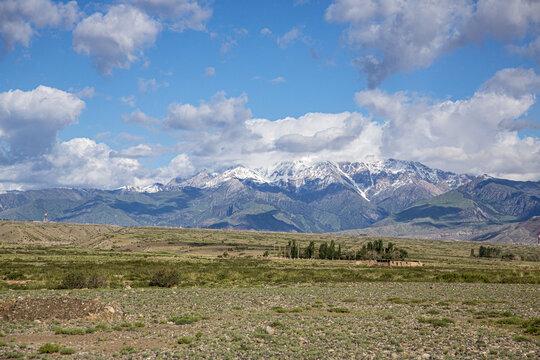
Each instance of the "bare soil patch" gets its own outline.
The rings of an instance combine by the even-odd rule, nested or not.
[[[0,319],[7,321],[32,321],[39,320],[41,321],[53,319],[67,321],[77,319],[94,320],[111,320],[122,313],[118,305],[114,304],[106,304],[96,300],[65,297],[52,297],[50,298],[19,298],[15,300],[10,300],[0,301]]]

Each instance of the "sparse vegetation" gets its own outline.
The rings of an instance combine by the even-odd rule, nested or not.
[[[427,323],[432,325],[436,327],[446,327],[450,325],[450,324],[454,324],[454,320],[447,318],[440,318],[442,319],[436,318],[429,318],[419,317],[418,320],[421,323]]]
[[[120,229],[107,235],[115,249],[89,249],[50,245],[0,245],[0,302],[21,299],[44,297],[95,299],[105,304],[114,304],[116,311],[109,319],[89,317],[38,321],[14,319],[0,323],[0,358],[29,358],[38,356],[38,346],[54,338],[54,342],[78,343],[74,349],[59,345],[52,358],[76,351],[76,357],[103,358],[198,358],[202,353],[211,358],[419,358],[427,354],[433,358],[535,358],[540,343],[537,287],[540,282],[540,271],[537,263],[521,260],[527,254],[534,257],[540,250],[534,247],[497,244],[502,254],[511,253],[520,257],[510,262],[495,258],[470,256],[471,244],[422,240],[384,239],[383,245],[376,238],[330,235],[162,229],[151,230]],[[369,267],[362,261],[356,262],[356,254],[370,243],[370,252],[379,249],[405,249],[411,258],[422,260],[423,268]],[[101,274],[107,280],[104,288],[58,290],[68,273]],[[150,285],[157,273],[167,268],[181,275],[172,286]],[[329,250],[334,240],[333,252],[341,252],[340,261],[319,260],[318,251],[323,242]],[[299,258],[274,258],[276,254],[290,243]],[[226,250],[229,256],[219,258]]]
[[[350,311],[350,309],[343,307],[332,307],[327,309],[328,312],[341,313],[349,313]]]
[[[536,318],[524,322],[522,325],[523,328],[525,328],[525,333],[533,335],[540,335],[540,318]]]
[[[188,315],[177,315],[169,318],[169,321],[172,322],[177,325],[182,325],[191,324],[200,321],[201,319],[200,317]]]
[[[120,353],[124,355],[136,353],[138,351],[132,346],[124,346],[120,351]]]

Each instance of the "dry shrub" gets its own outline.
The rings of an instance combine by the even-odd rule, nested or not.
[[[150,281],[150,286],[168,287],[172,287],[179,284],[180,280],[180,273],[174,269],[164,268],[155,272]]]

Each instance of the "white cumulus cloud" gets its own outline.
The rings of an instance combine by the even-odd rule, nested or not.
[[[39,86],[35,89],[30,91],[14,90],[0,93],[0,161],[4,163],[17,161],[42,154],[48,151],[55,142],[58,131],[76,122],[86,104],[75,95],[53,88],[45,86]]]
[[[14,49],[15,45],[18,43],[28,48],[32,37],[37,33],[37,30],[48,27],[70,29],[79,17],[79,8],[76,1],[70,1],[65,3],[55,2],[48,0],[2,0],[0,3],[0,34],[3,44],[4,52],[8,52]]]
[[[150,117],[138,109],[134,111],[129,115],[123,115],[122,117],[124,122],[136,125],[145,126],[156,125],[160,123],[158,119]]]
[[[149,145],[147,149],[145,145],[126,149],[122,152],[112,150],[109,146],[103,143],[99,143],[87,138],[75,138],[68,141],[56,143],[50,152],[40,157],[12,164],[0,165],[1,180],[0,185],[0,190],[16,190],[49,187],[72,187],[114,189],[124,186],[145,186],[157,182],[166,183],[172,178],[178,176],[188,176],[194,172],[194,168],[185,154],[176,155],[166,166],[150,170],[139,161],[138,157],[154,156],[157,151]]]
[[[73,47],[76,52],[91,56],[93,60],[93,64],[102,76],[110,76],[114,67],[126,69],[142,55],[145,48],[152,45],[161,29],[160,23],[150,17],[144,12],[134,7],[125,5],[118,5],[110,8],[105,15],[98,12],[82,20],[73,31]]]
[[[446,0],[436,1],[408,0],[363,1],[347,0],[336,0],[327,8],[325,16],[327,21],[349,24],[345,33],[346,41],[359,55],[354,62],[367,75],[369,88],[377,86],[393,73],[412,71],[417,68],[430,66],[438,56],[463,46],[469,42],[480,43],[487,37],[506,43],[522,40],[530,33],[534,34],[540,24],[540,2],[527,0],[504,1],[500,0]],[[531,43],[530,48],[516,48],[514,52],[531,53],[535,51],[535,44]]]
[[[469,98],[453,100],[447,99],[441,100],[418,96],[405,92],[388,93],[377,89],[357,92],[355,98],[358,105],[369,117],[356,112],[330,113],[308,113],[297,118],[290,117],[274,120],[252,118],[247,105],[247,98],[226,98],[222,92],[210,102],[203,102],[198,106],[187,104],[170,104],[167,118],[163,120],[169,129],[188,130],[180,133],[182,147],[195,167],[217,168],[241,164],[257,167],[270,165],[278,161],[297,159],[353,161],[373,160],[392,157],[423,162],[430,166],[458,172],[477,174],[487,173],[494,176],[534,180],[540,179],[540,140],[536,137],[519,135],[518,130],[538,128],[538,123],[527,118],[527,114],[536,101],[536,93],[540,88],[540,77],[531,69],[516,68],[500,70]],[[229,110],[217,110],[221,106]]]
[[[167,112],[167,116],[164,120],[164,126],[171,129],[200,130],[211,128],[224,128],[249,119],[252,115],[250,110],[244,107],[247,101],[247,95],[244,94],[236,98],[227,98],[225,92],[218,92],[213,96],[209,102],[201,102],[199,106],[194,106],[190,104],[184,104],[174,103],[169,105]]]
[[[75,122],[85,103],[73,94],[42,86],[32,91],[11,90],[0,94],[0,137],[2,152],[0,190],[49,186],[67,186],[115,188],[125,185],[143,186],[157,181],[166,182],[173,177],[191,175],[197,168],[217,169],[239,164],[255,167],[269,166],[278,161],[301,159],[309,160],[366,161],[391,157],[419,161],[431,166],[447,170],[477,174],[487,173],[494,176],[522,180],[538,180],[540,176],[540,141],[537,137],[520,135],[520,130],[538,127],[538,123],[527,114],[536,102],[536,94],[540,89],[540,76],[532,69],[514,68],[498,71],[471,96],[463,99],[435,99],[404,92],[389,93],[378,89],[356,92],[355,99],[362,112],[314,113],[274,120],[254,118],[249,108],[247,94],[229,98],[224,92],[218,92],[209,100],[195,104],[171,103],[163,120],[153,118],[138,110],[123,118],[125,122],[164,129],[178,142],[171,146],[146,143],[129,134],[119,135],[115,139],[136,142],[123,149],[112,149],[106,144],[83,138],[60,142],[56,137],[57,131]],[[164,155],[173,157],[169,164],[151,170],[146,164],[149,159]],[[110,137],[111,133],[104,133],[95,138]]]
[[[535,102],[535,93],[540,87],[540,77],[531,70],[519,69],[505,69],[497,73],[481,87],[470,99],[458,100],[439,100],[409,96],[407,93],[388,94],[378,89],[358,92],[355,97],[358,105],[369,110],[372,115],[383,120],[382,130],[381,153],[386,157],[415,160],[444,169],[460,172],[469,172],[475,174],[487,173],[491,175],[519,179],[540,179],[540,142],[538,138],[530,137],[521,138],[517,132],[524,121],[523,117]]]
[[[187,29],[202,31],[206,31],[206,24],[212,15],[212,10],[204,3],[200,1],[188,0],[128,0],[128,2],[150,13],[156,15],[161,19],[168,22],[169,26],[172,30],[181,32]]]

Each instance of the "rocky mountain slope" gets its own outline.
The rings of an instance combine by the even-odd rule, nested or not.
[[[419,163],[389,159],[372,163],[330,162],[282,162],[269,169],[249,169],[242,166],[215,173],[201,172],[187,179],[175,178],[165,185],[157,184],[143,188],[126,187],[110,191],[91,189],[51,189],[0,194],[0,218],[15,220],[42,220],[44,211],[48,211],[49,220],[63,222],[97,223],[123,225],[151,225],[312,232],[329,232],[368,226],[421,200],[432,198],[469,182],[472,177],[429,168]]]
[[[483,176],[461,186],[456,189],[435,197],[421,201],[412,206],[374,224],[370,228],[357,230],[356,233],[378,234],[390,236],[397,236],[478,240],[530,243],[536,242],[540,224],[535,220],[540,214],[540,182],[523,182],[500,179]]]

